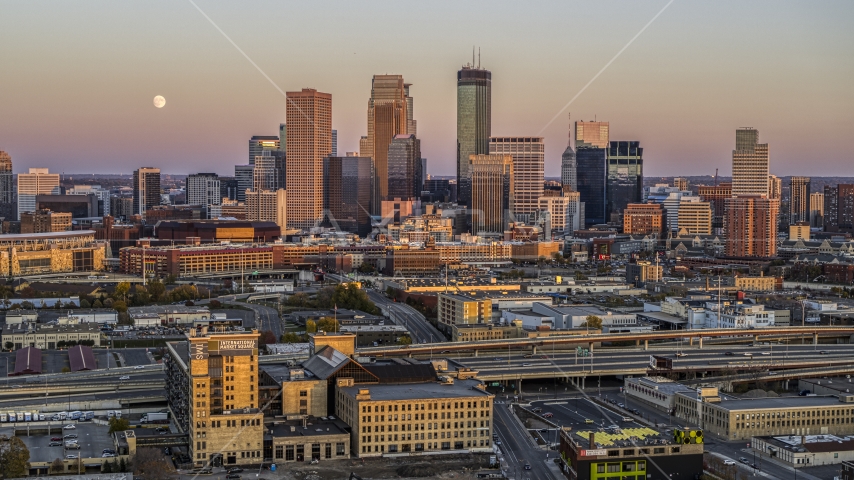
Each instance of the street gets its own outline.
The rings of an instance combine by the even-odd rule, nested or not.
[[[557,452],[548,452],[536,446],[530,434],[526,431],[510,409],[510,404],[496,403],[494,407],[494,429],[501,443],[500,448],[509,467],[506,477],[516,479],[558,479],[562,477],[557,466],[553,463],[549,466],[547,462],[552,462]],[[531,470],[523,470],[526,464],[531,465]]]
[[[408,305],[394,302],[381,293],[371,290],[366,291],[371,301],[387,310],[391,319],[397,324],[405,327],[409,331],[414,343],[436,343],[445,341],[445,336],[440,333],[421,313]]]

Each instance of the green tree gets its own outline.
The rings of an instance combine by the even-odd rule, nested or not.
[[[298,307],[306,307],[309,303],[309,298],[307,294],[300,292],[290,296],[287,301],[287,306]]]
[[[148,304],[151,300],[151,295],[146,287],[141,285],[135,285],[134,292],[132,304],[134,305],[143,306]]]
[[[193,300],[197,298],[197,291],[195,286],[191,285],[180,285],[169,292],[169,297],[171,301],[176,302],[184,302],[189,300]]]
[[[127,418],[114,418],[109,419],[109,435],[115,432],[119,432],[124,431],[129,429],[129,422]]]
[[[102,466],[102,472],[105,473],[112,473],[113,471],[112,465],[110,461],[111,460],[105,460]]]
[[[602,329],[602,320],[600,317],[593,315],[588,315],[585,319],[586,321],[581,324],[580,327],[585,327],[593,329]]]
[[[127,463],[124,457],[122,457],[119,462],[119,471],[122,472],[126,472],[127,470]]]
[[[340,324],[334,318],[328,317],[323,317],[316,322],[316,327],[318,331],[331,332],[336,332],[340,330]]]
[[[375,270],[372,264],[365,262],[364,262],[357,268],[358,272],[365,274],[373,273]]]
[[[301,340],[300,336],[295,333],[291,332],[290,332],[283,334],[281,339],[282,343],[299,343],[302,341]]]
[[[158,280],[155,279],[148,283],[147,289],[149,294],[152,301],[156,302],[161,301],[166,291],[165,285]]]
[[[5,349],[11,351],[14,347],[14,343],[10,341],[6,341],[4,347],[5,345]]]
[[[114,309],[119,313],[126,313],[128,308],[126,304],[123,300],[118,300],[114,302],[113,301],[112,308]]]
[[[6,440],[0,441],[0,472],[3,472],[4,478],[14,478],[26,476],[29,472],[29,466],[30,453],[25,443],[18,437],[14,436]]]
[[[398,338],[397,343],[399,345],[408,345],[412,344],[412,340],[410,336],[406,335],[405,335]]]
[[[378,314],[379,310],[374,303],[370,300],[365,291],[361,289],[354,283],[349,283],[345,285],[340,284],[336,286],[332,299],[333,304],[340,308],[344,308],[363,311],[370,314]]]
[[[70,371],[71,371],[69,367],[64,367],[61,369],[61,373],[70,373]]]
[[[315,321],[313,320],[307,320],[306,322],[305,329],[306,333],[316,333],[317,331],[317,325]]]
[[[95,308],[102,308],[103,306],[103,304],[100,299],[96,299],[92,304],[92,307]]]
[[[163,283],[166,285],[174,285],[177,281],[177,276],[173,274],[169,274],[164,280]]]

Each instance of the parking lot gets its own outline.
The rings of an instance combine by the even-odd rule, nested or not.
[[[101,458],[103,449],[114,448],[113,442],[108,433],[109,427],[86,422],[76,424],[75,430],[62,430],[59,423],[51,427],[50,433],[35,434],[27,436],[26,430],[18,430],[18,435],[29,448],[31,462],[51,462],[58,458],[63,460],[68,455],[78,455],[82,458]],[[67,435],[76,435],[80,449],[66,449],[64,445],[66,440],[62,440],[63,446],[50,446],[52,437],[63,437]]]

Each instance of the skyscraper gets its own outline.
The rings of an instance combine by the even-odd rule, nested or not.
[[[584,228],[584,205],[580,200],[580,194],[576,191],[572,191],[566,186],[559,196],[544,196],[539,198],[539,210],[548,212],[551,225],[552,231],[557,234],[571,235],[576,231]]]
[[[471,184],[471,232],[476,235],[502,235],[509,222],[514,221],[515,162],[512,156],[508,154],[479,154],[469,156],[469,165],[466,171],[470,172]]]
[[[732,194],[736,196],[745,195],[760,195],[769,196],[769,153],[768,144],[759,144],[759,134],[757,130],[748,127],[736,129],[736,148],[732,154]]]
[[[337,130],[333,128],[332,133],[332,139],[331,156],[337,156],[338,134]]]
[[[810,194],[810,226],[816,228],[824,228],[824,194],[820,192],[815,192]]]
[[[58,195],[60,191],[59,185],[60,181],[59,174],[51,174],[47,168],[29,168],[28,173],[18,175],[17,197],[18,205],[17,218],[20,219],[23,212],[31,212],[37,210],[36,195]]]
[[[160,205],[161,201],[160,196],[161,192],[160,179],[160,168],[143,167],[134,171],[133,176],[133,212],[144,217],[146,211],[156,205]]]
[[[371,232],[370,212],[370,204],[373,191],[372,182],[371,159],[366,157],[351,156],[343,157],[330,156],[323,160],[324,198],[324,223],[341,230],[365,236]]]
[[[836,186],[824,185],[824,227],[825,231],[832,232],[838,231],[837,215],[838,213],[838,195],[839,189],[837,184]]]
[[[538,213],[539,199],[543,195],[544,183],[544,148],[543,137],[490,137],[489,154],[496,154],[511,155],[513,162],[514,188],[513,199],[513,210],[516,220],[522,222],[529,222],[531,214]]]
[[[287,224],[287,192],[283,189],[271,190],[263,189],[261,190],[250,190],[246,192],[246,203],[245,207],[246,215],[246,220],[253,221],[267,221],[274,222],[279,226],[281,231],[284,232]]]
[[[7,152],[0,150],[0,217],[9,220],[17,220],[17,206],[15,203],[15,192],[14,177],[12,169],[12,161],[11,157]]]
[[[561,183],[564,188],[568,188],[572,191],[577,191],[577,163],[576,154],[571,145],[568,145],[561,157]]]
[[[793,176],[790,181],[789,212],[789,224],[792,225],[802,222],[810,222],[810,209],[811,179],[807,177]]]
[[[186,182],[186,187],[187,203],[190,205],[220,205],[222,200],[220,181],[217,173],[197,173],[188,175]]]
[[[825,231],[834,232],[854,233],[854,184],[839,184],[835,186],[824,186],[824,205],[825,209],[824,222]]]
[[[332,94],[322,93],[314,89],[304,89],[299,92],[288,92],[286,112],[286,179],[288,203],[287,208],[287,217],[288,227],[304,229],[310,228],[323,219],[323,158],[331,154]]]
[[[585,205],[585,225],[591,225],[607,223],[606,204],[607,152],[606,148],[586,147],[579,147],[576,153],[577,163],[577,189],[580,194],[580,199]]]
[[[375,75],[372,80],[372,88],[367,111],[368,134],[360,140],[360,156],[372,158],[375,178],[372,202],[372,213],[376,215],[381,214],[381,201],[388,196],[388,148],[394,136],[404,134],[416,134],[415,128],[416,124],[412,116],[413,101],[409,94],[410,84],[405,84],[402,75]]]
[[[277,151],[281,149],[280,136],[253,136],[249,141],[249,164],[254,164],[255,157],[260,156],[264,150]]]
[[[576,137],[576,149],[584,147],[589,147],[606,149],[609,148],[609,122],[601,122],[595,121],[591,122],[579,121],[575,123]]]
[[[261,154],[255,157],[253,164],[253,175],[252,188],[257,191],[266,190],[274,191],[284,186],[279,184],[279,170],[277,167],[277,158],[273,156],[269,150],[263,150]]]
[[[633,203],[627,205],[622,214],[623,233],[634,235],[653,235],[661,236],[665,229],[664,212],[662,205],[654,203],[640,204],[642,203]]]
[[[474,65],[474,59],[472,63],[465,65],[457,73],[457,162],[458,202],[462,205],[470,205],[471,196],[470,175],[468,168],[470,155],[488,154],[489,150],[489,139],[491,135],[491,72]]]
[[[699,197],[684,197],[680,202],[677,214],[677,219],[678,229],[694,235],[710,235],[712,232],[712,211],[710,202],[701,202]]]
[[[394,137],[388,148],[388,191],[386,199],[420,199],[420,188],[417,184],[420,176],[421,160],[420,140],[411,134],[401,134]]]
[[[724,224],[726,241],[725,246],[725,252],[727,256],[736,257],[772,257],[776,255],[777,219],[779,211],[779,201],[762,196],[743,195],[726,200],[726,214]]]
[[[623,211],[629,203],[640,203],[643,195],[643,149],[637,141],[611,141],[609,145],[607,179],[606,191],[607,195],[607,204],[606,221],[610,219],[610,215],[616,215],[621,219]]]
[[[237,193],[236,200],[239,202],[245,202],[245,193],[247,189],[253,188],[254,174],[254,165],[248,164],[246,165],[235,165],[234,169],[235,171],[235,180],[237,184]]]
[[[782,200],[782,179],[774,175],[769,175],[768,184],[768,197],[773,199]]]

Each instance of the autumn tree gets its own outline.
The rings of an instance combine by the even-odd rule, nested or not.
[[[109,435],[115,432],[119,432],[127,430],[130,428],[128,419],[124,418],[109,418]]]
[[[302,341],[301,340],[300,336],[295,333],[291,332],[290,332],[283,334],[281,339],[282,343],[299,343]]]
[[[338,321],[333,318],[329,317],[323,317],[317,321],[316,327],[318,331],[331,332],[336,332],[340,330],[340,325]]]
[[[14,478],[28,476],[30,465],[29,461],[30,457],[30,453],[27,447],[19,437],[14,436],[5,441],[0,442],[0,472],[3,472],[4,478]]]
[[[602,329],[602,320],[600,317],[593,315],[588,315],[585,320],[579,327],[585,328],[584,327],[592,329]]]
[[[306,333],[316,333],[317,331],[317,323],[313,320],[307,320],[306,322],[305,329]]]
[[[164,480],[173,477],[173,468],[166,462],[166,457],[162,455],[159,449],[153,448],[137,448],[136,453],[132,459],[134,475],[142,475],[148,480]]]
[[[57,458],[51,463],[50,468],[50,472],[53,473],[63,473],[65,469],[65,467],[64,462],[59,458]]]

